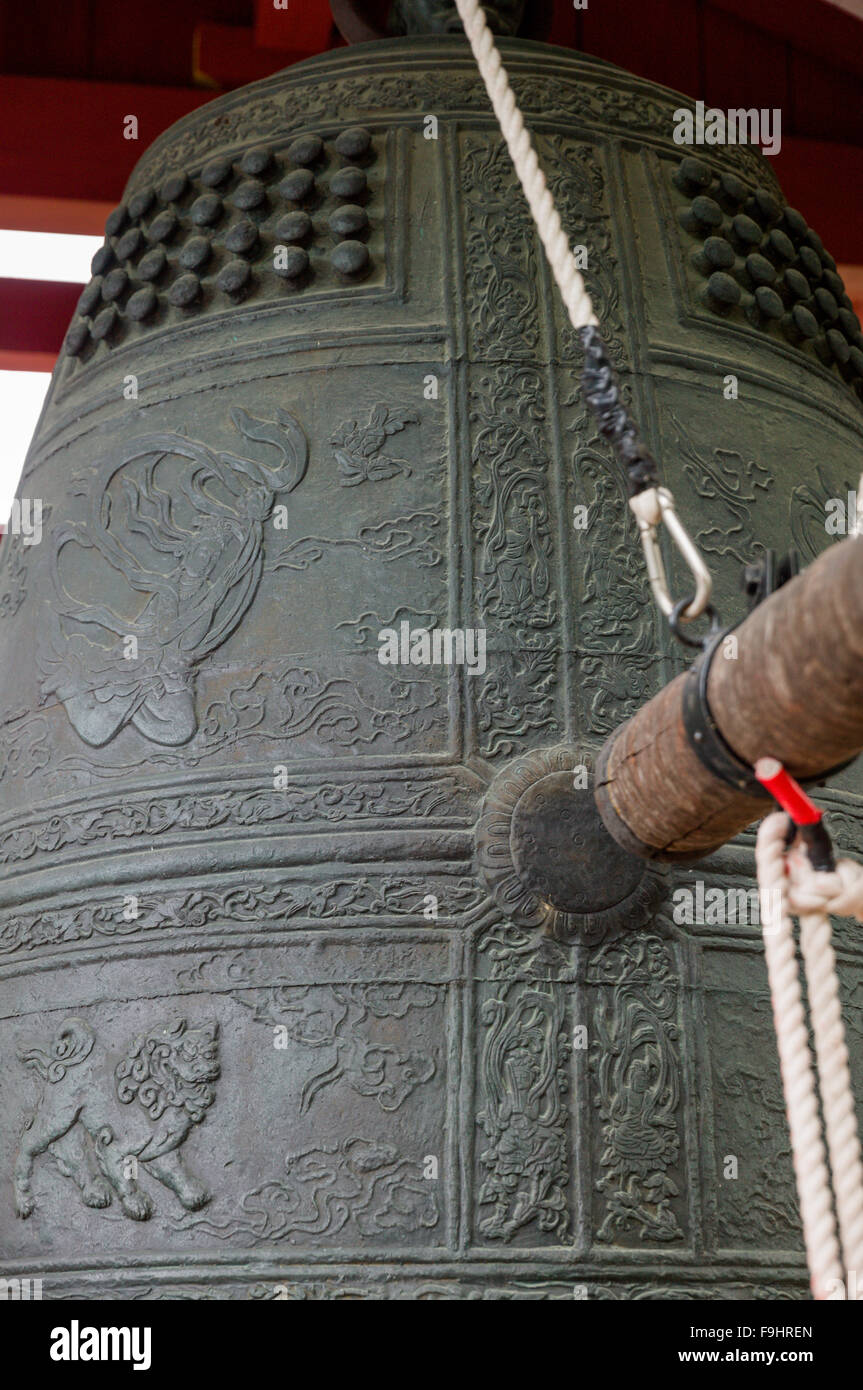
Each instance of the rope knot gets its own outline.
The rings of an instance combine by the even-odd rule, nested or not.
[[[817,913],[841,917],[857,917],[863,914],[863,868],[847,859],[837,861],[835,872],[814,872],[804,853],[796,847],[787,856],[789,885],[788,892],[788,907],[794,914]]]

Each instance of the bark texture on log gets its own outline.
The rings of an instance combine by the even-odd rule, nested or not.
[[[829,548],[813,565],[757,607],[736,630],[737,658],[724,657],[721,646],[713,658],[707,688],[710,710],[727,744],[750,766],[761,756],[777,757],[796,778],[814,778],[859,753],[863,743],[863,540],[854,538]],[[705,856],[767,812],[770,803],[720,782],[699,760],[688,739],[681,715],[685,674],[677,677],[609,738],[599,758],[596,785],[597,804],[607,828],[624,847],[649,859],[680,860]]]

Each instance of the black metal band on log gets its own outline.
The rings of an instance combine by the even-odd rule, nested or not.
[[[735,631],[737,653],[730,659],[719,646],[711,663],[705,690],[711,713],[724,742],[751,768],[758,757],[774,756],[799,780],[818,778],[863,750],[863,541],[854,537],[830,548],[814,564],[757,607]],[[596,762],[596,802],[605,825],[620,845],[641,857],[675,861],[700,858],[718,848],[767,811],[766,800],[717,777],[699,757],[684,723],[684,693],[694,676],[684,672],[609,737]]]

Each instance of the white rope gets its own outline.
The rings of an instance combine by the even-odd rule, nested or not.
[[[849,860],[838,860],[835,873],[815,872],[800,849],[788,854],[789,884],[787,896],[790,909],[799,916],[801,946],[807,978],[810,1014],[816,1047],[821,1095],[845,1267],[855,1271],[860,1287],[856,1295],[863,1300],[863,1167],[840,999],[830,916],[863,918],[863,868]]]
[[[550,265],[574,328],[598,324],[589,295],[580,272],[577,267],[552,196],[541,168],[482,8],[477,0],[457,0],[459,13],[518,176],[521,182]]]
[[[842,1278],[848,1295],[863,1299],[863,1170],[845,1038],[829,915],[863,917],[863,869],[849,860],[840,860],[834,873],[816,872],[799,849],[786,855],[787,816],[779,813],[767,817],[758,830],[756,855],[766,957],[803,1226],[814,1297],[827,1298],[832,1291],[829,1281]],[[827,1169],[797,963],[791,913],[800,917],[800,934],[832,1179]],[[844,1267],[842,1271],[831,1197],[835,1196]]]
[[[784,1094],[813,1296],[819,1300],[827,1297],[832,1281],[843,1277],[832,1204],[830,1183],[818,1111],[816,1086],[807,1031],[791,920],[784,910],[783,890],[785,873],[784,838],[787,822],[785,815],[770,815],[759,828],[756,851],[763,935]]]

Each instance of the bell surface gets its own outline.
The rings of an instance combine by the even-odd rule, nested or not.
[[[332,52],[206,104],[156,140],[138,163],[70,327],[20,486],[20,519],[41,517],[41,537],[14,526],[0,548],[0,1051],[2,1075],[0,1246],[4,1274],[43,1279],[44,1298],[695,1299],[804,1296],[808,1285],[754,890],[752,832],[697,866],[665,868],[630,859],[597,825],[589,780],[604,738],[685,664],[652,605],[620,467],[597,433],[579,388],[580,355],[467,42],[447,36],[394,39]],[[829,543],[824,508],[854,488],[860,468],[863,337],[832,257],[779,190],[768,160],[750,145],[679,146],[674,114],[691,101],[597,60],[529,41],[501,39],[502,53],[630,405],[714,577],[724,621],[742,617],[741,570],[767,548],[810,560]],[[863,954],[848,924],[836,926],[853,1063],[861,1077]],[[848,770],[820,797],[842,849],[860,854],[860,771]],[[672,591],[684,594],[686,577],[669,555]]]

